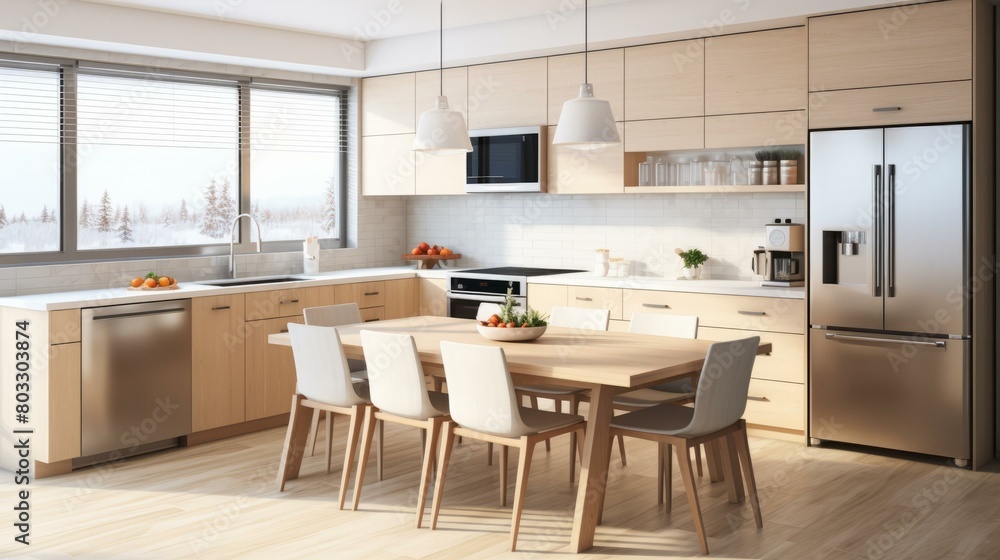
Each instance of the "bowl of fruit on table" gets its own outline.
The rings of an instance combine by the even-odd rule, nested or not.
[[[535,340],[543,335],[547,327],[546,316],[530,308],[521,313],[514,309],[515,301],[508,295],[506,302],[501,306],[499,314],[494,314],[484,321],[480,320],[477,329],[482,336],[493,341],[510,342],[526,342]]]
[[[130,290],[162,290],[179,289],[176,278],[165,276],[159,276],[154,272],[150,272],[144,277],[137,277],[132,279],[128,288]]]

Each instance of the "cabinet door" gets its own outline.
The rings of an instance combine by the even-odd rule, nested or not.
[[[354,302],[362,309],[372,307],[382,307],[385,303],[385,282],[381,281],[346,284],[336,286],[336,304],[342,304]]]
[[[588,78],[594,89],[595,97],[610,102],[615,121],[624,121],[624,49],[613,49],[604,51],[597,51],[588,54]],[[580,87],[584,80],[584,54],[572,54],[548,58],[548,125],[557,125],[564,102],[579,96]]]
[[[548,126],[548,176],[547,189],[549,193],[566,194],[624,193],[624,161],[623,144],[620,143],[609,147],[591,150],[584,150],[552,145],[553,138],[557,130],[557,126]],[[622,123],[617,124],[620,137],[624,135],[624,127]]]
[[[432,71],[416,72],[415,77],[415,105],[414,122],[419,124],[419,117],[423,112],[436,107],[437,98],[440,94],[442,85],[440,70],[430,70]],[[448,100],[450,108],[461,112],[464,119],[468,122],[468,68],[464,67],[444,69],[443,91]]]
[[[714,116],[705,117],[705,148],[723,148],[769,146],[778,145],[805,144],[808,136],[808,117],[805,110],[795,111]]]
[[[809,91],[819,91],[972,79],[972,4],[970,0],[953,0],[942,2],[911,4],[890,8],[811,18],[809,22]]]
[[[363,322],[373,322],[383,320],[385,319],[385,307],[375,307],[371,308],[360,309]]]
[[[81,311],[77,309],[48,312],[49,344],[53,345],[74,342],[80,342],[81,338]]]
[[[446,280],[434,278],[418,278],[419,316],[425,316],[446,317],[448,313],[447,293]]]
[[[625,48],[625,119],[629,121],[704,115],[704,40],[693,40]]]
[[[469,129],[543,125],[547,122],[548,112],[547,79],[547,60],[543,58],[481,65],[469,67],[468,80]]]
[[[706,43],[705,58],[705,115],[783,111],[805,109],[807,102],[807,35],[805,27],[790,28],[717,37]]]
[[[535,284],[529,284],[528,289],[528,304],[530,308],[535,309],[545,314],[551,314],[553,306],[564,306],[568,305],[568,287],[563,285]]]
[[[972,120],[972,80],[964,81],[820,92],[810,94],[810,127],[814,129],[849,127],[877,127],[907,124],[947,123]]]
[[[192,306],[192,428],[195,432],[243,422],[245,418],[245,327],[244,316],[245,298],[244,293],[212,297],[193,298]]]
[[[295,393],[296,381],[294,361],[291,347],[268,344],[268,335],[286,331],[289,323],[303,324],[305,320],[300,316],[248,322],[245,326],[246,334],[246,349],[245,420],[249,421],[290,412],[292,395]]]
[[[397,134],[395,135],[362,137],[361,142],[361,190],[363,196],[386,196],[413,195],[415,191],[415,178],[416,174],[414,154],[412,147],[415,134]]]
[[[693,118],[665,119],[634,122],[626,122],[624,126],[624,152],[649,152],[694,149],[701,149],[705,147],[705,119],[701,117]]]
[[[466,182],[466,153],[444,155],[438,154],[416,153],[414,159],[416,169],[415,182],[415,195],[464,195]],[[468,71],[466,67],[448,69],[444,70],[443,93],[447,96],[450,108],[460,111],[468,126],[467,101]],[[421,113],[436,106],[436,101],[441,87],[439,70],[416,73],[416,123]]]
[[[567,294],[568,306],[595,309],[610,309],[610,320],[623,320],[622,301],[622,289],[578,286],[569,286]]]
[[[760,336],[762,342],[770,343],[773,349],[770,353],[756,356],[752,376],[757,379],[804,384],[806,363],[805,355],[806,345],[805,335],[718,328],[708,327],[700,327],[698,331],[698,338],[713,341],[727,341],[756,336]]]
[[[384,312],[384,319],[395,319],[416,316],[418,312],[418,301],[417,278],[385,281]]]
[[[361,81],[361,114],[360,123],[362,136],[369,136],[411,133],[415,132],[415,75],[412,73],[366,78]]]
[[[82,347],[80,342],[49,346],[48,355],[48,375],[32,377],[35,383],[33,387],[42,396],[32,402],[37,432],[41,432],[40,443],[35,450],[38,460],[49,463],[80,457],[81,453],[81,369]],[[15,398],[7,392],[9,400],[13,403]]]

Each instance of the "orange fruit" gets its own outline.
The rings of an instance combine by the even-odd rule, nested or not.
[[[511,322],[507,323],[507,328],[516,328],[516,323],[514,322]]]
[[[177,283],[177,279],[173,277],[171,277],[170,280],[170,285],[176,285]]]
[[[498,328],[506,328],[506,324],[504,323],[499,323],[495,326]]]
[[[412,248],[411,254],[414,255],[420,255],[424,252],[418,247],[417,247],[413,249]]]
[[[137,277],[132,279],[130,283],[131,287],[137,288],[143,285],[144,282],[142,278]]]
[[[162,287],[166,287],[170,285],[171,281],[170,277],[164,276],[160,276],[158,284]]]
[[[147,278],[144,283],[145,287],[150,288],[154,288],[158,285],[157,280],[156,280],[152,278]]]
[[[452,250],[448,248],[442,248],[438,253],[442,256],[449,256],[453,254]]]
[[[423,252],[425,252],[432,247],[429,244],[425,242],[421,242],[418,246],[418,248]]]
[[[438,250],[432,247],[432,248],[427,251],[427,255],[438,255]]]

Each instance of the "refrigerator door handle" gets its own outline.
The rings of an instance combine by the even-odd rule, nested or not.
[[[872,252],[873,258],[873,297],[877,298],[881,297],[882,266],[881,220],[882,212],[882,166],[877,164],[873,166],[872,188],[873,232],[873,248]]]
[[[918,347],[941,348],[946,347],[946,341],[916,341],[901,339],[890,339],[874,337],[845,335],[829,333],[826,333],[826,338],[832,340],[837,340],[861,342],[890,343]]]
[[[895,275],[895,165],[890,163],[887,167],[888,172],[887,181],[888,186],[887,191],[887,200],[888,202],[886,212],[887,225],[886,230],[886,247],[887,257],[885,266],[886,268],[887,297],[895,297],[894,281]]]

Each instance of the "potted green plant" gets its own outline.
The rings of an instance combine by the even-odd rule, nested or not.
[[[675,251],[681,258],[684,264],[684,274],[686,279],[699,279],[702,265],[707,261],[709,257],[697,248],[684,251],[678,248]]]

